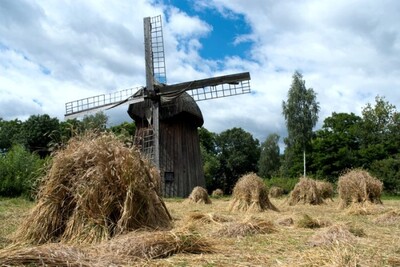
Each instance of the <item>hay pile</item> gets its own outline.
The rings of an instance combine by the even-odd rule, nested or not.
[[[113,134],[103,134],[95,136],[91,133],[71,139],[65,148],[55,154],[51,166],[43,179],[38,196],[38,202],[31,213],[18,230],[16,236],[16,241],[22,243],[42,244],[48,242],[91,243],[109,239],[115,235],[143,227],[157,229],[171,228],[171,217],[158,193],[159,187],[159,179],[158,172],[152,170],[149,164],[143,160],[138,152],[126,147]]]
[[[221,215],[213,213],[208,214],[204,214],[199,212],[193,212],[188,215],[186,220],[187,224],[194,223],[192,222],[209,223],[219,223],[230,222],[232,219],[228,217]]]
[[[338,191],[340,200],[339,207],[344,208],[349,206],[355,203],[359,203],[363,204],[368,202],[375,204],[382,204],[380,197],[382,192],[383,186],[382,182],[372,176],[367,172],[363,170],[359,169],[355,169],[348,172],[340,177],[338,183]]]
[[[321,195],[322,199],[328,199],[328,198],[332,200],[333,201],[334,194],[334,190],[333,186],[330,182],[324,181],[316,181],[317,188],[319,191]]]
[[[276,198],[282,197],[284,193],[284,189],[283,189],[280,187],[276,186],[272,186],[269,191],[269,197]]]
[[[241,211],[263,211],[268,209],[270,210],[279,211],[270,201],[268,197],[268,192],[263,180],[254,173],[250,173],[241,177],[237,182],[233,190],[232,201],[229,207],[230,212],[234,210]]]
[[[313,246],[325,246],[340,243],[348,243],[346,244],[354,243],[356,239],[356,236],[352,233],[347,225],[337,224],[335,224],[325,230],[323,230],[311,236],[308,242],[308,245]]]
[[[187,200],[187,202],[191,203],[204,204],[211,204],[212,202],[209,197],[208,194],[207,190],[200,186],[197,186],[193,188],[193,189]]]
[[[3,266],[20,266],[24,265],[35,266],[84,266],[106,266],[147,265],[145,261],[150,259],[163,258],[179,253],[189,253],[193,254],[212,253],[214,249],[211,243],[198,234],[183,232],[159,232],[131,232],[127,234],[119,236],[110,240],[99,244],[81,247],[59,243],[56,244],[52,243],[29,248],[11,248],[0,251],[0,261]]]
[[[312,179],[304,177],[302,177],[291,192],[289,198],[289,205],[292,206],[297,204],[301,202],[301,203],[305,204],[318,205],[324,203],[323,200],[321,193],[318,189],[316,181]]]
[[[217,237],[225,236],[223,237],[242,237],[254,235],[259,234],[267,234],[272,233],[277,231],[275,226],[273,222],[266,220],[259,219],[253,218],[248,219],[242,222],[235,222],[227,224],[221,227],[214,235]]]
[[[381,215],[374,220],[374,223],[381,225],[389,226],[392,225],[399,225],[400,223],[400,211],[396,210],[391,210]]]
[[[220,189],[215,189],[212,193],[212,195],[211,196],[215,198],[219,198],[223,197],[223,191]]]

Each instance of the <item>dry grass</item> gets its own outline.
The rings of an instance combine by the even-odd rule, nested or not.
[[[346,243],[350,244],[354,242],[355,242],[356,238],[354,234],[350,232],[350,231],[347,225],[336,224],[315,234],[309,239],[308,244],[311,246],[322,246],[331,245],[335,243]]]
[[[316,181],[312,179],[304,177],[302,177],[291,192],[289,197],[289,201],[288,203],[292,206],[300,203],[304,204],[319,205],[324,203],[321,193],[318,189]]]
[[[338,191],[340,200],[339,207],[341,208],[345,208],[355,203],[367,203],[382,204],[380,197],[382,192],[383,186],[382,182],[376,178],[372,176],[366,171],[360,169],[356,169],[350,171],[343,175],[339,177],[338,186]]]
[[[276,228],[273,222],[267,220],[257,219],[252,218],[241,222],[234,222],[229,224],[223,225],[221,229],[220,229],[215,233],[215,237],[222,237],[220,236],[229,237],[242,237],[259,234],[266,234],[276,232]]]
[[[236,210],[243,211],[253,211],[260,212],[266,210],[279,211],[270,201],[268,197],[268,192],[266,187],[261,178],[254,173],[250,173],[241,177],[237,182],[233,190],[232,199],[229,209],[232,211]]]
[[[67,266],[99,266],[155,266],[268,266],[278,267],[285,266],[398,266],[400,255],[400,224],[383,224],[376,222],[378,218],[393,211],[400,211],[400,200],[383,200],[383,205],[370,205],[380,207],[380,213],[372,213],[362,216],[351,214],[337,208],[337,199],[333,202],[329,201],[324,205],[301,205],[289,206],[285,199],[274,199],[281,212],[265,212],[250,214],[257,217],[245,219],[242,211],[228,211],[229,198],[214,199],[213,205],[185,205],[182,199],[166,199],[165,203],[174,220],[172,231],[150,231],[132,232],[98,244],[53,244],[53,255],[63,252],[68,253],[80,253],[81,257],[78,262],[70,261]],[[258,221],[272,222],[276,231],[269,233],[252,233],[237,237],[230,237],[214,234],[230,225],[252,221],[253,226]],[[347,230],[343,237],[349,236],[354,242],[348,242],[341,237],[340,231],[327,231],[332,227],[316,228],[304,228],[294,227],[305,213],[318,222],[328,219],[335,226],[340,226],[342,230]],[[187,245],[207,242],[203,253],[198,250],[174,249],[181,246],[184,240],[188,240]],[[15,209],[14,217],[15,221],[23,222],[29,207]],[[310,246],[309,242],[318,234],[322,240],[328,241],[325,245]],[[0,267],[4,262],[5,256],[10,256],[10,248],[0,249]],[[52,245],[47,244],[39,246],[19,247],[13,250],[31,249],[36,250]],[[6,227],[7,219],[2,215],[0,202],[0,227]],[[210,221],[210,217],[222,217],[230,221]],[[190,230],[184,230],[192,216],[194,221]],[[158,239],[164,235],[169,245]],[[15,208],[7,207],[7,216]],[[63,266],[58,258],[58,263],[49,266]],[[288,224],[279,224],[286,219]],[[149,242],[153,235],[155,242]],[[329,237],[336,235],[337,239]],[[29,264],[34,266],[42,264]],[[19,263],[23,260],[20,256]]]
[[[126,147],[113,134],[103,134],[96,136],[88,134],[84,136],[71,139],[65,148],[55,154],[52,164],[42,182],[38,196],[37,204],[17,232],[15,240],[21,243],[43,244],[47,242],[92,243],[110,239],[115,235],[141,228],[166,229],[171,227],[171,219],[163,201],[158,195],[159,179],[148,163],[141,159],[140,154],[136,151]]]
[[[193,188],[193,189],[187,200],[189,203],[204,204],[211,204],[212,202],[208,195],[207,190],[200,186],[197,186]]]

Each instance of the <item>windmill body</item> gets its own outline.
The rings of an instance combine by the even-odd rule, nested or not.
[[[89,113],[112,108],[122,104],[129,104],[128,113],[135,122],[137,129],[135,135],[135,145],[141,150],[143,155],[153,162],[160,172],[163,195],[170,197],[177,196],[186,198],[195,186],[205,186],[205,182],[199,142],[198,127],[202,126],[204,122],[201,111],[196,103],[198,101],[250,93],[250,76],[248,72],[222,76],[170,85],[166,85],[165,62],[161,20],[161,16],[144,18],[144,30],[146,73],[146,87],[138,88],[130,88],[107,95],[95,96],[66,103],[66,118],[78,117]]]

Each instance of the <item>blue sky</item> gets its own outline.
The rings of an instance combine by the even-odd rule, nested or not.
[[[301,70],[307,86],[314,89],[321,107],[317,129],[322,125],[324,119],[334,112],[353,112],[359,116],[366,103],[373,103],[377,95],[384,96],[390,103],[400,107],[400,0],[302,0],[251,0],[199,0],[195,1],[161,0],[87,0],[83,1],[23,0],[0,0],[0,117],[7,120],[17,118],[24,120],[31,115],[46,114],[63,120],[65,102],[127,88],[145,85],[143,38],[143,17],[162,15],[166,56],[167,77],[168,83],[174,83],[245,71],[251,72],[252,94],[221,99],[199,102],[205,121],[204,126],[211,131],[218,132],[235,127],[241,127],[263,142],[270,133],[278,133],[282,140],[287,134],[282,112],[282,101],[286,100],[294,71]],[[126,112],[127,108],[122,106],[108,113],[111,125],[130,120]]]

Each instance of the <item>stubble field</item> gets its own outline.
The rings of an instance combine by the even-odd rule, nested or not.
[[[325,204],[316,206],[308,205],[288,206],[286,198],[272,198],[271,202],[281,211],[247,212],[228,212],[230,198],[225,197],[220,199],[212,199],[212,205],[186,203],[181,199],[165,199],[166,205],[172,216],[174,225],[172,233],[189,232],[200,236],[210,247],[211,253],[193,254],[178,253],[166,258],[156,259],[144,259],[130,262],[127,266],[137,265],[142,266],[400,266],[400,200],[383,200],[383,205],[354,206],[344,210],[338,209],[338,200],[326,200]],[[11,243],[13,233],[24,219],[34,203],[18,199],[1,199],[0,204],[0,255],[4,255]]]

